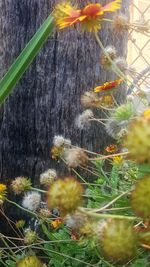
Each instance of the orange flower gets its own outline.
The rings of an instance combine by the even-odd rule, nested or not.
[[[118,79],[120,80],[116,80],[108,82],[107,82],[100,86],[98,86],[94,88],[94,92],[98,92],[107,91],[107,94],[109,90],[110,91],[120,85],[120,83],[124,80],[122,79]]]
[[[81,10],[79,10],[75,7],[70,4],[71,3],[63,2],[65,3],[57,4],[53,13],[54,18],[57,26],[58,26],[59,29],[62,29],[73,25],[78,22],[81,12]]]
[[[114,153],[118,151],[116,150],[118,150],[116,145],[112,144],[108,146],[107,146],[105,150],[105,151],[109,153]]]
[[[97,32],[101,27],[101,23],[102,17],[105,12],[113,12],[119,9],[120,9],[121,0],[115,0],[104,6],[103,7],[100,3],[90,4],[81,9],[78,9],[70,4],[66,2],[56,5],[53,15],[55,19],[56,24],[60,30],[61,29],[62,29],[73,25],[79,23],[81,23],[82,28],[90,32]]]
[[[80,21],[82,22],[82,28],[90,32],[96,32],[101,29],[101,23],[102,17],[105,12],[113,12],[120,8],[120,6],[121,0],[116,0],[112,2],[104,6],[103,7],[100,3],[90,4],[83,8],[81,11]]]
[[[57,219],[51,222],[51,226],[52,225],[54,229],[58,228],[61,223],[62,225],[62,221],[59,217],[59,219]]]

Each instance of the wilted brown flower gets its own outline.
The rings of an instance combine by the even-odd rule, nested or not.
[[[63,156],[64,156],[64,158],[68,167],[73,168],[78,168],[76,167],[87,165],[89,159],[87,155],[82,149],[77,147],[77,148],[66,149]]]

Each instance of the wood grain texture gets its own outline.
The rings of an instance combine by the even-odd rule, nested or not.
[[[104,71],[99,64],[100,50],[92,34],[82,32],[78,29],[67,29],[60,32],[54,32],[39,54],[21,80],[19,84],[0,110],[0,178],[3,179],[13,178],[17,176],[23,175],[31,177],[35,184],[38,184],[38,177],[41,172],[50,167],[58,167],[58,163],[51,161],[49,151],[52,144],[52,139],[55,134],[61,134],[72,140],[73,144],[77,144],[89,149],[100,151],[110,140],[102,127],[92,124],[92,127],[87,131],[77,129],[74,124],[75,117],[82,109],[80,102],[81,93],[92,88],[94,86],[115,77],[113,73],[109,71]],[[0,0],[0,57],[1,61],[0,72],[1,78],[8,68],[53,8],[55,2],[51,0]],[[100,32],[100,36],[104,46],[111,44],[115,45],[119,55],[126,55],[127,49],[127,34],[114,34],[109,23],[105,25]],[[123,0],[122,12],[128,14],[128,10],[129,0]],[[106,3],[106,0],[101,2]],[[124,97],[124,92],[121,96]]]

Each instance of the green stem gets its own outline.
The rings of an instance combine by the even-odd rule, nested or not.
[[[96,219],[118,219],[127,220],[134,221],[138,219],[137,217],[129,216],[118,215],[108,214],[99,214],[91,212],[85,211],[84,208],[80,208],[82,207],[78,208],[78,210],[84,213],[88,216],[92,217]]]
[[[87,183],[86,180],[83,180],[85,179],[74,170],[76,169],[71,168],[72,171],[82,180],[85,184],[89,185],[88,181]],[[60,157],[62,161],[66,164],[66,161],[62,158],[64,157]]]
[[[31,187],[31,188],[33,191],[37,191],[43,193],[47,193],[47,191],[43,190],[42,190],[38,188]]]
[[[114,68],[115,73],[121,78],[123,78],[126,82],[127,80],[130,81],[131,84],[131,81],[127,79],[127,78],[124,74],[117,66],[111,58],[107,52],[100,39],[97,32],[96,34],[95,32],[95,37],[99,45],[103,52],[111,63]]]
[[[16,203],[6,198],[5,200],[10,203],[14,205],[22,210],[31,214],[37,218],[39,217],[33,212],[29,210],[24,208]]]
[[[8,249],[13,256],[13,259],[17,259],[16,258],[14,253],[5,240],[2,234],[0,234],[0,238],[4,244]]]

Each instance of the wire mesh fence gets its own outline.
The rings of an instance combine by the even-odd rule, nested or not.
[[[130,29],[129,33],[128,46],[128,63],[135,67],[136,71],[136,75],[132,78],[134,78],[134,85],[137,84],[139,88],[143,89],[145,88],[149,88],[150,90],[150,18],[150,1],[148,0],[131,0],[130,9],[130,23],[134,26]]]

